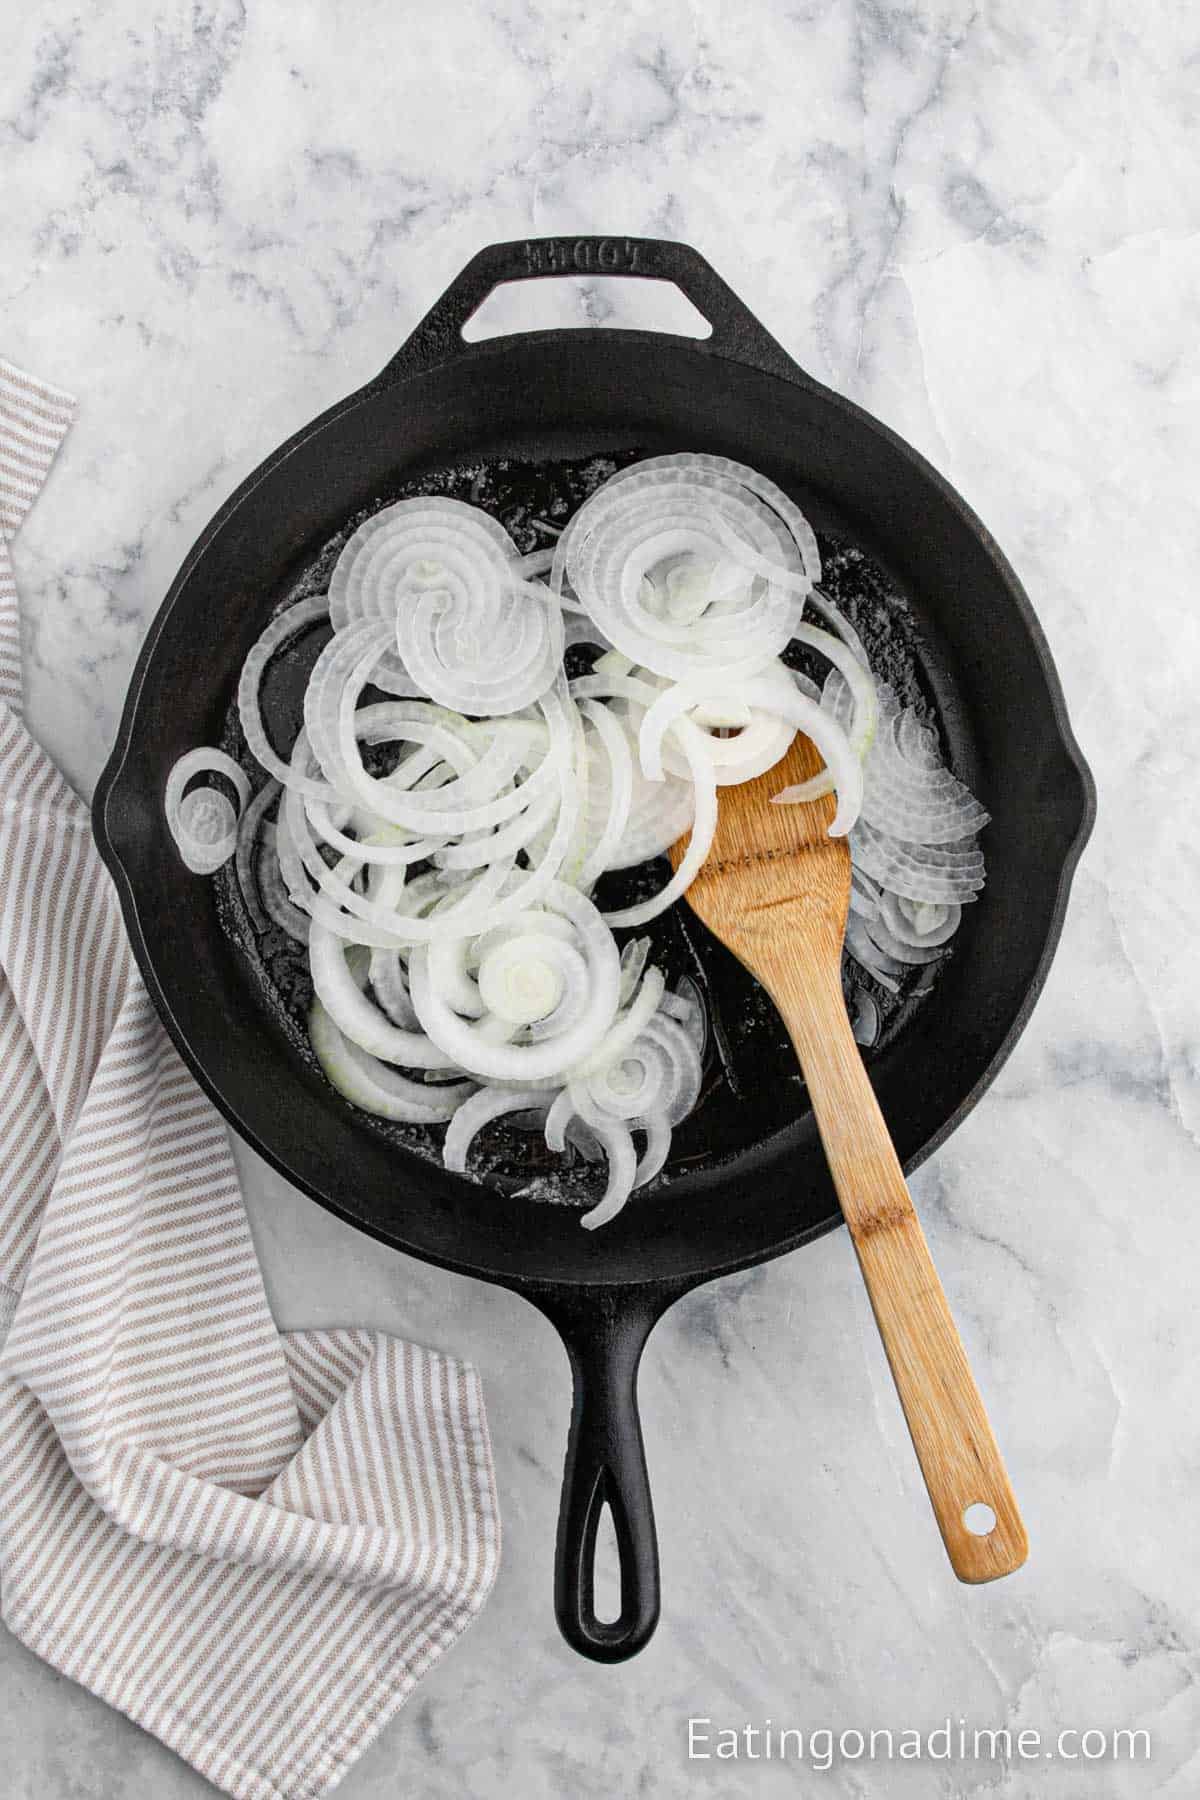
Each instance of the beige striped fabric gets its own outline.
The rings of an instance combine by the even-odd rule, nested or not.
[[[8,544],[40,487],[72,415],[69,399],[0,361],[0,1341],[0,1549],[0,1596],[5,1623],[38,1655],[127,1714],[239,1800],[316,1796],[334,1784],[483,1605],[497,1570],[500,1531],[479,1377],[469,1365],[374,1332],[353,1329],[279,1334],[270,1315],[224,1130],[162,1032],[130,954],[112,887],[92,843],[87,810],[20,722],[19,614]]]

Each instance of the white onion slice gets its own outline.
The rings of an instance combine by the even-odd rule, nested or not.
[[[841,610],[821,588],[814,586],[809,596],[808,604],[819,614],[848,647],[864,669],[870,670],[870,661],[860,637]]]
[[[663,1114],[674,1099],[679,1084],[673,1080],[669,1061],[652,1043],[641,1041],[633,1046],[627,1055],[588,1078],[587,1085],[590,1098],[604,1114],[631,1124],[643,1116],[655,1113]]]
[[[687,849],[671,879],[652,899],[607,913],[604,918],[611,927],[642,925],[666,910],[687,891],[706,859],[715,834],[717,819],[717,791],[711,765],[706,756],[704,735],[684,717],[675,726],[676,738],[691,767],[695,792],[695,816]]]
[[[563,915],[575,929],[577,949],[588,965],[588,1001],[582,1015],[556,1037],[528,1045],[490,1043],[475,1023],[459,1016],[433,983],[426,947],[418,946],[410,960],[410,994],[424,1031],[449,1060],[474,1075],[528,1085],[529,1078],[545,1078],[564,1071],[597,1047],[616,1015],[620,980],[619,957],[611,933],[590,901],[577,890],[556,881],[544,897],[544,906]]]
[[[646,713],[632,707],[631,725],[637,730],[642,773],[651,781],[662,780],[665,769],[676,775],[687,773],[687,763],[671,753],[673,741],[668,735],[676,719],[685,715],[706,735],[708,757],[717,785],[735,785],[753,779],[775,765],[789,749],[795,730],[787,716],[796,692],[790,674],[781,663],[774,663],[742,687],[732,690],[721,674],[708,674],[665,687]],[[723,728],[736,728],[736,736],[709,735]],[[779,696],[779,706],[770,705],[770,696]]]
[[[534,1112],[544,1116],[547,1109],[546,1095],[539,1089],[486,1087],[479,1090],[459,1106],[447,1129],[443,1151],[443,1161],[446,1168],[459,1173],[466,1173],[468,1153],[475,1137],[487,1124],[500,1117],[519,1112]]]
[[[264,908],[254,866],[261,826],[267,812],[281,794],[281,783],[270,777],[244,810],[239,821],[235,863],[238,884],[253,925],[260,931],[267,929],[269,917]]]
[[[945,945],[917,946],[894,936],[882,919],[878,918],[864,925],[865,932],[881,953],[899,965],[918,966],[936,961],[945,954]]]
[[[341,1033],[360,1048],[383,1061],[411,1068],[432,1069],[444,1067],[447,1059],[421,1030],[407,1030],[397,1026],[360,989],[349,968],[344,942],[314,920],[310,929],[309,946],[310,971],[316,996]]]
[[[264,908],[270,920],[298,943],[307,943],[310,925],[309,917],[291,902],[279,868],[278,859],[268,860],[260,869],[259,884]]]
[[[912,707],[901,707],[891,686],[881,683],[877,689],[879,724],[865,764],[862,817],[878,829],[905,841],[931,844],[952,843],[975,835],[988,821],[989,815],[967,788],[943,765],[934,732],[920,721]],[[843,723],[854,705],[838,669],[827,680],[822,705]]]
[[[194,874],[211,875],[225,863],[236,850],[238,818],[237,811],[226,795],[213,788],[201,787],[190,791],[179,804],[175,814],[174,836],[183,862]]]
[[[783,650],[799,617],[812,575],[796,537],[803,530],[815,565],[815,542],[797,509],[774,486],[743,466],[714,457],[655,458],[618,473],[578,510],[559,539],[551,575],[551,587],[560,595],[566,584],[616,648],[658,673],[677,679],[702,669],[722,667],[732,681],[752,672]],[[750,558],[760,557],[772,572],[765,576],[746,566],[736,587],[731,587],[729,550],[724,538],[731,532]],[[687,595],[683,614],[669,602]]]
[[[702,1080],[702,1066],[700,1053],[693,1036],[676,1020],[661,1009],[646,1025],[644,1037],[663,1051],[670,1063],[674,1080],[674,1094],[666,1109],[668,1121],[672,1126],[678,1125],[691,1111],[699,1096]]]
[[[621,952],[620,970],[619,1005],[623,1008],[631,1002],[644,972],[652,940],[647,936],[628,939]]]
[[[406,1031],[418,1030],[418,1020],[409,995],[407,982],[398,950],[377,950],[372,951],[369,969],[370,982],[378,1005],[394,1025]]]
[[[880,1015],[878,1006],[873,997],[861,989],[856,997],[852,1021],[852,1030],[856,1041],[865,1048],[873,1046],[878,1038],[880,1027]]]
[[[608,1161],[608,1179],[604,1195],[597,1205],[582,1216],[581,1224],[591,1231],[611,1221],[624,1206],[637,1180],[639,1166],[629,1127],[620,1121],[601,1114],[574,1084],[559,1093],[548,1112],[545,1127],[546,1146],[557,1153],[564,1149],[569,1129],[575,1121],[582,1120],[591,1139],[600,1146]],[[661,1127],[655,1126],[655,1151],[662,1148]],[[651,1162],[651,1173],[658,1172]]]
[[[544,1128],[544,1136],[547,1147],[552,1153],[561,1154],[566,1148],[568,1124],[577,1116],[569,1088],[563,1087],[556,1094],[546,1113]]]
[[[879,914],[883,924],[895,940],[912,947],[925,949],[945,944],[957,931],[961,918],[961,906],[957,904],[913,901],[885,891],[880,898]]]
[[[590,889],[603,872],[613,867],[621,852],[634,794],[634,763],[631,745],[622,722],[598,701],[584,699],[580,705],[580,712],[593,729],[585,746],[588,782],[585,814],[588,833],[588,847],[577,881],[582,889]]]
[[[333,765],[344,792],[392,823],[419,831],[453,834],[503,823],[543,791],[547,782],[561,776],[570,759],[570,729],[561,697],[551,692],[539,700],[548,728],[548,749],[542,763],[519,789],[508,786],[510,777],[520,765],[527,746],[527,734],[510,730],[505,722],[493,729],[490,743],[475,766],[450,784],[432,791],[398,792],[392,784],[367,774],[358,745],[357,700],[377,661],[379,651],[369,643],[339,694],[335,749],[323,744],[327,770]],[[418,721],[411,728],[425,730]]]
[[[698,1055],[702,1058],[708,1041],[708,1019],[707,1010],[700,990],[690,976],[685,974],[680,979],[674,993],[665,993],[661,1003],[661,1010],[677,1020],[692,1039]]]
[[[868,934],[866,927],[860,918],[852,912],[847,917],[844,942],[847,953],[887,991],[893,994],[899,994],[899,978],[905,972],[903,966],[897,963],[878,948]]]
[[[183,754],[174,764],[168,776],[164,794],[164,810],[167,823],[184,863],[192,873],[211,875],[236,852],[238,817],[250,802],[250,784],[242,768],[222,750],[200,746]],[[206,785],[185,795],[188,783],[201,774],[218,774],[229,781],[237,794],[237,807],[219,790]]]
[[[851,836],[851,853],[856,863],[867,875],[896,894],[914,901],[944,904],[972,902],[984,884],[984,859],[972,841],[962,845],[934,846],[897,840],[860,819]]]
[[[396,1070],[360,1049],[344,1036],[318,999],[309,1016],[309,1037],[325,1075],[336,1090],[355,1105],[376,1116],[394,1121],[432,1125],[447,1122],[475,1090],[474,1083],[462,1082],[439,1088],[407,1079]]]
[[[330,582],[330,615],[339,631],[367,618],[380,621],[394,634],[395,650],[380,659],[378,675],[384,685],[397,674],[395,662],[418,691],[450,708],[488,717],[517,711],[539,698],[555,681],[563,650],[561,610],[547,589],[534,588],[505,529],[481,510],[449,498],[419,497],[399,502],[374,515],[347,541]]]
[[[609,1174],[605,1192],[600,1202],[581,1217],[581,1223],[586,1230],[594,1230],[609,1222],[622,1210],[632,1191],[637,1175],[637,1158],[630,1131],[616,1120],[604,1120],[597,1123],[589,1121],[593,1133],[607,1154]]]
[[[585,1077],[623,1053],[634,1042],[659,1005],[665,989],[665,978],[659,968],[652,966],[647,968],[636,996],[614,1022],[609,1031],[591,1054],[583,1058],[568,1072],[572,1079]]]
[[[248,749],[267,773],[282,781],[294,783],[298,778],[268,739],[260,708],[260,686],[269,662],[288,640],[328,617],[328,602],[323,596],[297,603],[275,617],[257,640],[244,662],[239,679],[237,701],[240,721]],[[306,779],[304,789],[313,798],[333,798],[327,784]]]
[[[673,1133],[671,1126],[662,1114],[654,1114],[647,1117],[642,1124],[646,1139],[646,1146],[634,1174],[634,1190],[640,1189],[656,1177],[665,1165],[670,1151]]]
[[[681,753],[677,758],[678,769],[660,781],[646,779],[636,753],[636,729],[642,715],[633,705],[627,714],[607,705],[603,710],[620,726],[630,747],[630,796],[624,827],[604,867],[612,871],[635,867],[664,854],[694,824],[695,798],[688,763]],[[627,659],[619,658],[620,668],[611,663],[605,670],[571,683],[571,691],[583,708],[588,699],[641,697],[650,705],[660,690],[647,679],[630,678],[627,671]],[[589,811],[604,803],[606,777],[597,773],[595,759],[589,758]],[[684,779],[675,778],[682,771]]]
[[[852,862],[852,877],[849,901],[850,908],[868,921],[878,916],[883,891]]]
[[[830,661],[846,683],[852,699],[852,714],[848,732],[850,750],[862,761],[866,758],[875,738],[878,724],[878,704],[874,679],[870,671],[847,645],[829,632],[803,623],[796,627],[795,640],[816,650]],[[835,785],[831,770],[827,770],[786,791],[791,801],[815,800],[832,791]]]

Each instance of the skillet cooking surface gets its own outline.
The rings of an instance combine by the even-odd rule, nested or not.
[[[619,939],[648,934],[670,985],[686,976],[703,994],[709,1024],[701,1098],[688,1120],[676,1130],[668,1169],[650,1188],[638,1191],[636,1204],[672,1204],[667,1190],[682,1171],[733,1165],[748,1148],[787,1128],[808,1105],[793,1048],[773,1005],[736,959],[705,931],[687,908],[679,905],[639,932],[620,932]],[[503,523],[523,554],[542,547],[615,468],[641,458],[634,452],[537,466],[525,462],[470,463],[424,476],[388,492],[384,505],[418,492],[444,494],[485,508]],[[937,722],[933,684],[925,670],[937,651],[920,637],[906,600],[893,583],[856,548],[822,530],[823,590],[838,602],[867,645],[873,666],[900,696]],[[305,1025],[313,996],[306,951],[276,925],[259,932],[250,919],[232,861],[215,878],[223,927],[241,952],[246,977],[272,1028],[285,1036],[297,1056],[316,1068]],[[541,1131],[521,1131],[506,1118],[485,1129],[472,1152],[472,1171],[506,1191],[543,1202],[593,1205],[604,1185],[603,1170],[547,1151]],[[270,666],[260,694],[272,742],[287,751],[301,725],[307,676],[332,630],[322,623],[302,633]],[[845,965],[848,998],[865,991],[875,1002],[882,1022],[878,1045],[866,1054],[869,1061],[899,1038],[938,978],[939,964],[913,967],[896,995],[882,988],[847,957]],[[289,590],[284,607],[325,591],[340,549],[374,506],[349,519]],[[403,1149],[441,1164],[442,1128],[392,1123],[359,1114],[360,1127]],[[659,888],[671,875],[663,857],[650,867],[608,876],[597,893],[603,907],[623,906]],[[221,742],[259,786],[262,772],[245,745],[235,705],[230,705]],[[960,772],[975,762],[960,708],[954,762]],[[820,657],[795,646],[787,659],[820,680],[827,666]],[[584,672],[594,659],[591,651],[568,651],[569,672]]]

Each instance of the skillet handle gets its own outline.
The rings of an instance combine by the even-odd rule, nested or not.
[[[813,384],[701,254],[678,241],[611,236],[519,240],[490,245],[477,252],[370,386],[382,389],[410,376],[487,347],[465,343],[461,329],[496,286],[508,282],[577,275],[659,280],[674,283],[712,326],[711,338],[696,341],[696,348],[704,353],[743,362],[796,383]]]
[[[637,1403],[637,1370],[649,1332],[674,1294],[643,1296],[640,1290],[608,1291],[598,1297],[594,1288],[582,1304],[560,1291],[535,1301],[563,1337],[572,1368],[574,1392],[556,1542],[555,1611],[562,1634],[575,1651],[595,1661],[613,1663],[632,1657],[645,1646],[657,1626],[660,1607],[659,1564],[654,1516]],[[593,1598],[597,1530],[606,1503],[610,1509],[618,1549],[621,1601],[616,1620],[598,1619]]]

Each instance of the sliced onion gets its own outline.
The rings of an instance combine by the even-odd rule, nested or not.
[[[607,652],[611,648],[605,635],[594,622],[581,613],[573,611],[564,617],[564,650],[579,645],[593,645]]]
[[[849,748],[861,762],[867,757],[876,735],[878,720],[878,707],[875,683],[868,666],[859,661],[852,649],[829,632],[802,623],[796,627],[795,638],[827,658],[846,683],[852,702],[852,714],[848,729]],[[832,791],[835,785],[832,771],[828,767],[824,772],[788,790],[788,797],[794,801],[815,800]]]
[[[857,867],[852,865],[852,877],[849,904],[850,908],[866,920],[871,920],[878,916],[883,891]]]
[[[623,723],[598,701],[584,699],[579,710],[592,729],[585,748],[588,776],[586,814],[589,843],[578,878],[581,888],[590,889],[603,872],[613,867],[621,855],[634,793],[634,762],[632,748]]]
[[[665,978],[658,967],[649,967],[645,971],[640,988],[625,1010],[621,1012],[595,1050],[572,1067],[569,1073],[572,1078],[585,1077],[623,1053],[632,1045],[658,1007],[665,989]]]
[[[695,816],[687,849],[671,879],[652,899],[604,914],[607,923],[614,927],[642,925],[663,912],[686,892],[705,862],[715,834],[717,819],[717,791],[711,765],[706,756],[704,735],[686,719],[681,719],[675,727],[677,740],[691,767],[695,792]]]
[[[276,827],[273,843],[265,848],[258,862],[257,883],[263,907],[270,920],[298,942],[307,943],[310,925],[310,917],[291,900],[280,862],[280,844],[286,845],[286,824],[281,820]]]
[[[550,934],[515,930],[481,959],[478,974],[478,991],[484,1010],[518,1027],[531,1027],[559,1016],[569,987],[578,1014],[586,1000],[588,967],[578,949]]]
[[[647,936],[628,939],[621,952],[620,970],[619,1006],[626,1007],[631,1001],[643,974],[651,945],[651,939]]]
[[[445,1067],[446,1058],[421,1030],[411,1031],[397,1026],[363,993],[349,969],[344,942],[314,920],[310,930],[309,945],[310,968],[315,994],[341,1033],[359,1047],[378,1059],[406,1067],[429,1069]]]
[[[673,740],[667,736],[676,719],[685,716],[707,736],[707,753],[717,785],[736,785],[754,778],[772,768],[786,753],[796,732],[788,717],[795,692],[790,673],[777,662],[737,689],[731,689],[720,674],[707,674],[665,687],[648,711],[631,721],[636,726],[643,774],[651,781],[662,780],[665,768],[678,775],[687,772],[687,765],[668,752]],[[708,735],[708,729],[737,728],[734,736]],[[779,706],[771,703],[778,696]]]
[[[544,1091],[534,1089],[486,1087],[479,1090],[459,1105],[447,1129],[443,1152],[444,1167],[465,1174],[469,1150],[475,1137],[483,1127],[497,1118],[515,1113],[534,1113],[543,1118],[548,1108]]]
[[[279,797],[281,785],[277,780],[269,779],[243,811],[238,827],[235,866],[239,888],[253,924],[258,931],[266,930],[269,920],[263,905],[254,871],[255,853],[262,823],[271,806]]]
[[[546,757],[520,789],[509,786],[509,778],[521,764],[528,745],[527,733],[510,730],[506,722],[493,729],[490,742],[476,765],[450,784],[432,791],[397,792],[394,786],[367,773],[358,746],[357,700],[377,661],[378,649],[369,642],[339,693],[335,747],[322,738],[321,754],[327,768],[334,767],[342,790],[392,823],[419,831],[453,834],[499,824],[514,816],[564,773],[571,760],[570,724],[562,698],[550,692],[539,701],[548,729]],[[404,728],[424,735],[428,727],[420,718]]]
[[[223,750],[201,746],[185,753],[175,762],[168,776],[164,796],[164,809],[167,823],[185,864],[193,873],[211,875],[236,852],[239,814],[250,802],[250,784],[243,770]],[[185,794],[189,782],[203,774],[224,776],[233,786],[238,798],[237,808],[221,791],[206,784]]]
[[[533,588],[505,529],[479,509],[448,498],[422,497],[399,502],[374,515],[347,541],[330,582],[330,617],[340,630],[367,618],[383,622],[393,633],[400,671],[418,690],[449,708],[486,716],[514,712],[538,699],[555,681],[563,650],[561,611],[549,591]],[[397,672],[392,652],[381,659],[377,678],[384,686]]]
[[[924,946],[914,945],[894,936],[880,918],[865,924],[866,934],[881,953],[899,965],[923,965],[937,960],[945,954],[945,946]]]
[[[690,782],[667,776],[660,782],[648,782],[635,765],[630,812],[622,839],[608,865],[608,870],[615,871],[636,867],[665,854],[695,823],[695,794]]]
[[[904,841],[931,844],[953,843],[975,835],[988,821],[988,814],[971,793],[942,763],[935,734],[921,722],[912,707],[901,707],[893,690],[886,684],[879,684],[877,692],[879,714],[878,727],[864,767],[863,819],[878,829]],[[827,682],[822,704],[843,722],[854,703],[837,669]]]
[[[672,1082],[670,1061],[655,1045],[642,1041],[633,1046],[626,1056],[592,1075],[587,1082],[590,1097],[605,1115],[631,1123],[646,1115],[654,1113],[664,1114],[674,1097],[678,1083]]]
[[[409,995],[407,981],[398,950],[377,950],[372,951],[369,969],[370,983],[378,1005],[393,1025],[407,1031],[418,1029],[417,1016]]]
[[[880,918],[895,940],[916,948],[929,948],[945,944],[957,931],[961,918],[961,906],[957,904],[914,901],[885,891],[880,898]]]
[[[864,1047],[872,1047],[879,1036],[880,1022],[880,1015],[878,1006],[873,997],[864,990],[860,990],[856,996],[852,1022],[853,1034],[857,1042]]]
[[[678,679],[706,668],[723,668],[731,681],[748,674],[780,653],[791,636],[814,574],[805,561],[806,549],[816,566],[815,540],[793,503],[755,472],[721,458],[688,456],[651,459],[617,474],[577,511],[558,541],[550,584],[559,595],[567,582],[584,609],[620,651],[659,674]],[[732,533],[748,559],[760,557],[773,573],[765,576],[746,566],[731,590],[728,535]],[[691,589],[684,617],[671,616],[672,585],[678,599],[683,578]]]
[[[809,596],[808,603],[826,622],[848,647],[863,668],[870,670],[870,661],[860,638],[841,610],[820,587],[814,586]]]
[[[709,1032],[707,1008],[700,990],[690,976],[685,975],[680,978],[674,993],[665,993],[661,1002],[661,1010],[677,1020],[692,1039],[698,1055],[702,1058],[707,1045]]]
[[[464,1082],[438,1088],[410,1080],[346,1039],[318,999],[309,1016],[309,1037],[325,1075],[338,1092],[355,1105],[376,1116],[400,1122],[428,1124],[446,1123],[475,1091],[474,1083]]]
[[[563,1087],[557,1092],[546,1113],[544,1129],[544,1136],[547,1147],[552,1153],[560,1154],[566,1149],[567,1129],[571,1121],[578,1117],[569,1088]]]
[[[631,1135],[627,1127],[614,1120],[589,1122],[593,1133],[605,1151],[608,1159],[608,1181],[601,1201],[581,1217],[581,1223],[585,1229],[594,1230],[609,1222],[622,1210],[632,1191],[637,1175],[637,1159]]]
[[[932,846],[896,840],[860,818],[851,836],[851,856],[867,875],[896,894],[914,901],[946,904],[972,902],[984,884],[984,859],[972,841],[964,845]]]
[[[576,931],[575,947],[588,966],[587,1003],[581,1015],[555,1037],[529,1045],[489,1043],[477,1023],[459,1015],[433,982],[428,953],[423,945],[414,950],[410,963],[410,993],[422,1027],[448,1060],[475,1075],[527,1085],[529,1078],[545,1078],[564,1071],[596,1048],[616,1016],[620,978],[619,959],[614,941],[596,909],[584,895],[562,883],[552,883],[543,904],[568,919]]]
[[[546,1145],[553,1150],[561,1150],[572,1127],[583,1121],[589,1135],[602,1149],[608,1160],[609,1172],[607,1187],[601,1202],[582,1217],[581,1222],[587,1229],[593,1230],[609,1222],[624,1206],[637,1179],[639,1166],[629,1126],[601,1112],[576,1082],[558,1095],[546,1116]],[[655,1120],[655,1151],[661,1149],[661,1125]],[[657,1172],[648,1149],[648,1164],[651,1174]]]
[[[887,991],[897,995],[899,991],[899,978],[904,972],[903,966],[897,963],[878,948],[868,934],[866,927],[858,916],[852,912],[847,917],[844,942],[847,953]]]
[[[665,1165],[669,1155],[673,1134],[671,1126],[663,1114],[652,1114],[641,1123],[646,1139],[646,1145],[634,1174],[634,1190],[639,1189],[655,1178]]]
[[[179,804],[175,817],[175,836],[183,862],[195,873],[210,875],[227,862],[236,849],[238,818],[236,809],[226,795],[213,788],[203,787],[190,791]]]
[[[699,1096],[702,1080],[702,1067],[700,1051],[692,1034],[666,1012],[660,1010],[646,1026],[644,1037],[661,1049],[670,1061],[674,1079],[674,1093],[665,1109],[669,1124],[676,1126],[691,1112]]]
[[[623,827],[604,865],[606,872],[634,867],[664,854],[692,825],[695,813],[695,796],[686,759],[678,759],[687,779],[667,777],[661,781],[646,780],[636,753],[636,721],[640,714],[619,714],[612,706],[600,708],[622,731],[630,751],[629,799]],[[612,780],[605,765],[589,751],[588,812],[592,816],[603,810],[607,819]],[[589,696],[610,696],[626,682],[622,673],[607,673],[577,680],[571,687],[582,709],[589,704]],[[653,701],[657,690],[639,681],[630,685]]]
[[[260,686],[268,664],[284,644],[304,630],[328,618],[328,601],[323,597],[298,602],[274,618],[260,636],[244,662],[239,679],[237,702],[241,726],[248,749],[267,773],[282,781],[294,782],[298,778],[270,742],[261,716]],[[333,798],[326,783],[306,779],[305,791],[315,798]]]

